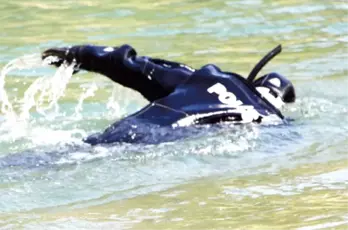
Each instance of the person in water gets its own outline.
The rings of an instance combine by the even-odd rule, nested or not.
[[[64,63],[75,63],[75,71],[84,70],[99,73],[124,86],[137,91],[148,100],[149,104],[140,110],[110,125],[104,132],[91,135],[83,140],[92,145],[120,142],[137,143],[147,143],[151,144],[177,140],[190,134],[184,127],[188,127],[225,122],[231,122],[236,124],[253,122],[260,123],[270,117],[276,117],[281,120],[285,120],[280,110],[284,104],[294,102],[296,97],[293,84],[283,76],[277,73],[269,73],[255,80],[257,74],[264,65],[276,55],[281,52],[281,46],[277,47],[269,53],[257,64],[248,77],[244,78],[238,74],[230,72],[224,72],[218,67],[212,64],[205,65],[199,69],[194,69],[184,64],[145,56],[138,56],[134,48],[129,45],[123,45],[119,47],[111,47],[88,45],[80,45],[72,47],[50,48],[42,53],[43,60],[50,56],[56,57],[50,63],[58,67]]]

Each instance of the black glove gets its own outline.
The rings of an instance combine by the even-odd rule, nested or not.
[[[70,64],[73,62],[75,55],[71,48],[65,47],[61,47],[63,48],[52,48],[45,50],[42,54],[42,60],[43,60],[50,56],[56,57],[57,59],[50,62],[49,64],[58,67],[62,65],[65,62],[69,64]],[[78,66],[75,66],[74,69],[73,74],[77,73],[80,70]]]
[[[55,60],[48,64],[58,67],[64,63],[64,61],[65,61],[70,64],[73,60],[74,59],[73,56],[74,56],[68,47],[64,47],[60,48],[52,48],[45,50],[42,54],[42,60],[50,56],[52,56],[57,58],[57,60]]]

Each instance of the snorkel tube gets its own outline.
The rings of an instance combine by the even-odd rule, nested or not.
[[[264,66],[277,55],[282,51],[282,49],[281,45],[279,45],[272,50],[259,61],[254,67],[247,78],[247,80],[251,83],[254,81],[257,75]]]
[[[281,45],[279,45],[276,47],[263,57],[254,67],[250,73],[246,80],[252,84],[254,85],[254,81],[255,81],[257,75],[264,66],[277,55],[282,51],[282,49]],[[279,109],[277,108],[267,100],[264,100],[268,103],[274,107],[275,109],[276,114],[282,119],[284,119],[284,117],[281,113]]]

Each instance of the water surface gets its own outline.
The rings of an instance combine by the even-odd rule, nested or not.
[[[284,114],[294,120],[287,126],[265,126],[247,125],[237,130],[233,127],[180,142],[146,146],[121,144],[108,147],[90,147],[82,144],[80,140],[90,133],[104,129],[108,124],[144,106],[147,102],[138,94],[115,84],[103,77],[92,73],[81,73],[69,79],[64,95],[60,95],[56,105],[46,111],[47,101],[39,105],[39,98],[34,96],[36,105],[24,113],[22,121],[10,120],[6,113],[0,113],[0,154],[2,158],[0,165],[0,226],[5,229],[225,229],[348,229],[348,155],[347,77],[348,5],[345,1],[271,1],[265,0],[231,1],[137,1],[133,0],[123,1],[31,1],[15,0],[1,3],[0,68],[12,60],[27,54],[38,54],[48,47],[81,44],[92,44],[116,46],[126,43],[133,45],[139,54],[165,58],[186,63],[196,68],[208,63],[216,64],[226,71],[233,71],[246,76],[254,65],[262,56],[279,43],[283,45],[283,53],[264,68],[263,72],[278,71],[291,79],[296,87],[298,101],[285,109]],[[23,99],[34,81],[45,76],[50,80],[56,69],[41,67],[27,70],[14,70],[6,75],[5,88],[16,115],[30,102]]]

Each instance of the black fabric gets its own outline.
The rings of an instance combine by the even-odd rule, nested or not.
[[[112,80],[122,85],[133,89],[141,93],[145,98],[151,102],[169,95],[178,85],[186,81],[191,75],[193,72],[179,63],[166,61],[159,59],[152,59],[148,57],[138,57],[136,52],[130,45],[123,45],[120,47],[115,47],[113,51],[108,51],[112,47],[96,46],[87,45],[85,46],[75,46],[70,49],[70,53],[75,58],[80,69],[96,72],[104,75],[108,77]]]

